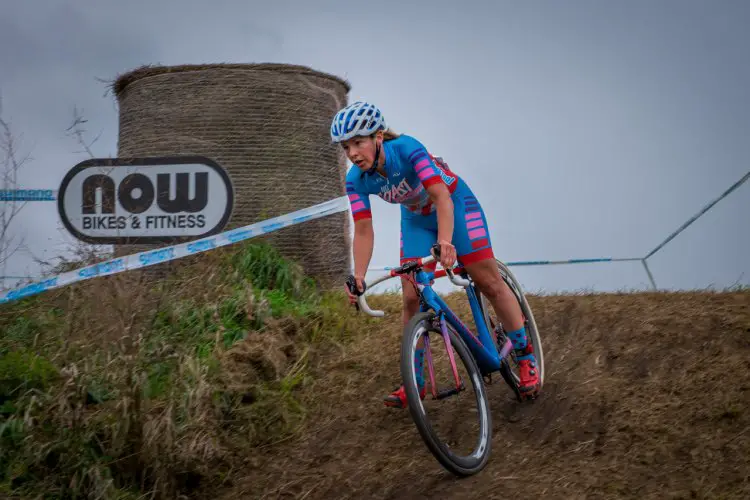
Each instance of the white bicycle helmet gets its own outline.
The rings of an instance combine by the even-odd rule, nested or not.
[[[384,117],[380,110],[375,106],[366,102],[358,101],[340,110],[333,119],[330,131],[333,142],[336,143],[347,140],[355,136],[367,136],[371,135],[380,129],[386,129],[387,127]]]

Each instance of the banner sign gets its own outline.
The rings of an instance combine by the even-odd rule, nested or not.
[[[229,220],[234,205],[234,191],[230,178],[224,169],[211,159],[199,156],[178,156],[172,157],[92,159],[81,162],[70,170],[63,179],[58,194],[58,211],[64,225],[76,238],[92,244],[167,243],[201,238],[220,232]]]

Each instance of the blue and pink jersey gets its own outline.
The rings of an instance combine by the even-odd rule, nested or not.
[[[371,217],[369,195],[376,195],[387,202],[404,206],[409,211],[426,215],[435,210],[426,188],[442,181],[453,194],[460,179],[448,169],[446,165],[434,159],[420,142],[405,134],[397,138],[383,143],[383,152],[385,156],[384,168],[388,176],[384,177],[377,173],[367,174],[354,165],[348,173],[346,180],[346,189],[349,199],[354,220]]]
[[[364,173],[355,165],[347,173],[346,186],[354,222],[372,217],[369,196],[375,194],[388,203],[400,204],[402,208],[401,227],[401,262],[428,255],[431,246],[437,241],[437,217],[427,189],[431,185],[442,182],[447,186],[454,203],[454,226],[453,241],[461,263],[467,264],[480,260],[494,257],[484,212],[466,183],[447,167],[444,162],[430,155],[420,142],[406,134],[382,144],[385,156],[385,177],[376,172],[371,174]]]

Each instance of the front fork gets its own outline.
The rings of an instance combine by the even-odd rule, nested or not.
[[[448,330],[444,314],[441,312],[439,315],[440,332],[443,337],[446,347],[454,379],[455,387],[439,391],[436,384],[435,379],[433,362],[430,345],[429,332],[424,338],[424,350],[427,363],[431,389],[433,399],[442,399],[456,394],[464,390],[465,386],[463,382],[459,377],[454,354],[452,350],[452,344]]]

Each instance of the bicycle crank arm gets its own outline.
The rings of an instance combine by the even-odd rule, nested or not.
[[[464,384],[463,380],[459,388],[452,388],[443,390],[438,392],[436,397],[432,397],[435,399],[441,400],[459,393],[466,389]]]

